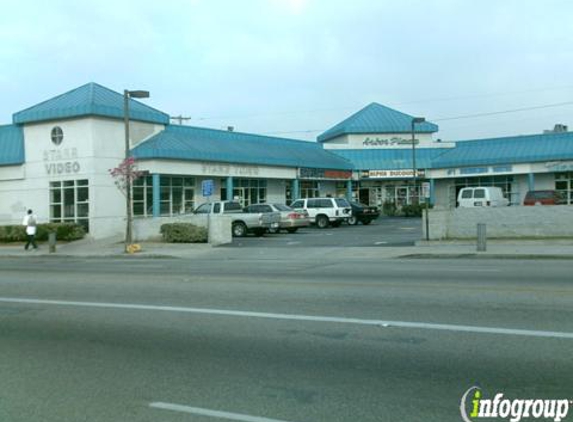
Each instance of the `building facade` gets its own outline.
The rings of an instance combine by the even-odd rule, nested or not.
[[[373,205],[393,204],[398,207],[418,202],[423,195],[421,185],[430,186],[430,201],[437,206],[455,206],[456,193],[464,186],[500,186],[514,205],[521,204],[527,190],[555,189],[566,194],[569,203],[573,203],[573,134],[565,131],[526,136],[464,141],[448,143],[434,139],[439,127],[431,122],[412,123],[413,117],[374,102],[322,134],[313,142],[171,124],[167,114],[134,100],[129,100],[130,154],[136,159],[143,176],[134,183],[132,193],[132,211],[137,218],[185,215],[207,200],[202,191],[203,181],[210,180],[215,184],[210,200],[235,199],[245,205],[263,202],[289,203],[298,197],[343,196]],[[14,114],[12,124],[0,126],[0,225],[19,224],[26,210],[32,208],[42,222],[73,221],[84,225],[95,238],[122,234],[125,226],[125,198],[108,172],[125,158],[124,96],[95,83],[90,83]]]

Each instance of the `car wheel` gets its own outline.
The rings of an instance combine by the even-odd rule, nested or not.
[[[364,219],[363,221],[362,219],[362,224],[364,225],[368,225],[373,221],[369,219]]]
[[[247,228],[245,224],[242,222],[234,222],[232,226],[232,235],[235,237],[242,237],[246,236],[247,232]]]
[[[316,221],[317,227],[323,229],[328,227],[329,225],[329,220],[327,216],[323,215],[320,215],[316,217]]]
[[[288,233],[294,233],[299,229],[297,228],[290,228],[286,229]]]
[[[357,217],[356,216],[353,216],[349,217],[347,221],[349,225],[357,225],[358,221]]]

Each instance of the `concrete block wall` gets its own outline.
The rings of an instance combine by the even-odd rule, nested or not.
[[[432,209],[429,213],[429,236],[431,240],[477,238],[477,223],[486,223],[487,238],[552,238],[573,237],[573,206],[563,205],[561,206],[531,206],[468,208],[444,209]],[[423,225],[425,238],[425,225]]]
[[[148,218],[138,218],[134,220],[133,229],[134,241],[157,241],[162,240],[160,229],[161,225],[171,223],[190,223],[199,226],[209,228],[209,244],[215,246],[232,242],[232,231],[231,229],[232,217],[227,215],[219,216],[212,216],[209,223],[206,215],[184,215],[186,216],[170,217]]]

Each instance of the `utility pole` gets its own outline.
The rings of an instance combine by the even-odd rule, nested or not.
[[[191,120],[191,117],[185,117],[181,115],[177,116],[170,117],[170,120],[178,121],[178,123],[179,125],[183,125],[183,121],[186,121]]]

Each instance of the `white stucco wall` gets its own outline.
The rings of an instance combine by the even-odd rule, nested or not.
[[[18,169],[11,170],[12,175],[21,172],[22,179],[5,182],[1,184],[2,201],[0,201],[0,214],[1,224],[12,224],[16,222],[21,222],[23,214],[27,208],[33,209],[38,216],[39,222],[48,222],[50,217],[49,208],[49,187],[51,181],[61,181],[83,179],[88,179],[93,172],[93,133],[90,119],[71,119],[66,121],[31,124],[25,125],[23,131],[26,163]],[[63,141],[58,147],[51,142],[51,130],[56,125],[62,128],[64,135]]]
[[[90,235],[96,238],[118,235],[124,233],[125,198],[116,187],[108,169],[115,167],[123,160],[125,152],[125,138],[123,121],[103,118],[88,117],[74,119],[26,124],[23,130],[26,163],[20,166],[0,167],[0,224],[19,224],[26,210],[30,208],[37,214],[40,222],[48,222],[50,218],[50,182],[87,179],[89,188]],[[159,131],[163,126],[131,121],[132,138],[137,141]],[[51,130],[58,125],[64,133],[63,141],[59,146],[51,142]]]

